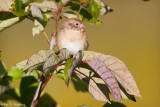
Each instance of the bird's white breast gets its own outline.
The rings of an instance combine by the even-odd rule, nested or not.
[[[80,50],[82,50],[82,45],[83,47],[81,39],[80,41],[76,41],[72,42],[66,38],[64,38],[61,43],[62,43],[62,47],[65,48],[66,48],[72,53],[70,54],[75,54]]]

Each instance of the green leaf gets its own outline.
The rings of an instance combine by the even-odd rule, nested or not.
[[[20,93],[21,97],[20,95],[21,99],[21,103],[24,104],[25,104],[25,106],[29,107],[34,96],[36,89],[38,85],[38,83],[36,79],[32,76],[30,76],[22,78],[20,85]]]
[[[4,12],[0,12],[0,17],[1,15],[0,19],[0,22],[4,20],[6,20],[14,17],[16,16],[11,13]]]
[[[88,92],[88,90],[84,82],[74,73],[73,72],[71,80],[75,89],[77,90],[75,91],[82,92]]]
[[[45,93],[43,96],[41,96],[39,100],[37,105],[35,106],[38,107],[58,107],[58,105],[56,101],[48,94]]]
[[[44,20],[44,21],[48,21],[49,18],[53,16],[46,16],[48,15],[43,13],[42,15]]]
[[[15,0],[14,3],[13,8],[9,10],[13,13],[13,14],[19,17],[28,15],[30,10],[28,7],[26,11],[24,7],[23,8],[22,0]]]
[[[59,78],[64,79],[64,73],[56,73],[55,75]]]
[[[20,92],[19,88],[13,88],[15,89],[10,88],[12,89],[7,89],[5,92],[0,95],[0,100],[6,102],[4,101],[13,100],[21,101],[20,98]]]
[[[73,58],[69,59],[68,59],[65,66],[64,71],[64,78],[65,82],[67,85],[68,87],[68,82],[70,78],[68,78],[68,71],[71,66],[73,59]]]
[[[4,75],[6,72],[6,68],[2,60],[1,59],[1,50],[0,52],[0,75]]]
[[[12,81],[18,80],[18,79],[22,78],[22,76],[26,73],[23,72],[22,74],[22,70],[21,70],[17,67],[16,66],[12,66],[9,70],[8,68],[8,74],[7,75],[11,77],[12,77]]]
[[[79,13],[79,17],[81,21],[82,20],[88,21],[92,19],[92,16],[86,9],[82,8]]]
[[[99,15],[99,11],[102,7],[98,2],[94,1],[93,1],[87,9],[88,12],[91,13],[94,18],[97,19]]]
[[[80,2],[77,0],[71,0],[70,2],[65,5],[65,7],[69,8],[75,11],[79,11],[80,7]]]
[[[75,13],[70,11],[68,11],[64,13],[64,16],[68,18],[77,18],[77,17]]]
[[[127,106],[119,102],[113,102],[112,100],[111,104],[107,103],[102,107],[127,107]]]
[[[0,62],[1,60],[2,54],[1,56],[2,52],[0,50]]]

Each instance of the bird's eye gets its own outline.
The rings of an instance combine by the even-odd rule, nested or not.
[[[78,23],[75,24],[78,26]]]

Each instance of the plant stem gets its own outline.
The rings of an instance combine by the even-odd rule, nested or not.
[[[54,28],[52,36],[55,37],[57,32],[58,23],[61,13],[63,9],[71,0],[69,0],[63,5],[62,6],[57,12],[57,16],[56,19],[55,28]]]
[[[38,102],[38,98],[39,98],[41,92],[41,88],[45,79],[45,76],[44,78],[43,74],[41,78],[38,86],[33,99],[30,107],[35,107]]]
[[[41,90],[43,91],[43,90],[48,82],[52,76],[54,72],[59,65],[56,65],[52,71],[51,74],[47,79]]]
[[[43,31],[43,33],[49,44],[50,44],[50,41],[45,31]]]

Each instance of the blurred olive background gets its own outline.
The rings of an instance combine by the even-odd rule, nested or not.
[[[124,61],[128,68],[131,72],[136,80],[138,86],[142,96],[142,100],[136,96],[137,102],[133,102],[128,100],[123,99],[121,102],[129,107],[160,107],[159,99],[160,93],[160,44],[160,0],[152,0],[148,2],[144,2],[141,0],[104,0],[108,5],[114,9],[114,12],[108,14],[100,18],[103,22],[102,24],[95,26],[85,23],[87,25],[86,29],[85,29],[88,35],[90,45],[89,50],[111,55],[116,57]],[[40,50],[50,48],[43,34],[38,35],[33,38],[32,35],[32,30],[33,22],[27,19],[22,22],[5,30],[2,32],[0,32],[0,50],[3,51],[3,60],[7,67],[8,68],[16,63],[17,63],[28,58],[33,54]],[[73,87],[71,83],[68,89],[64,82],[57,78],[52,78],[45,89],[45,92],[50,94],[62,107],[75,107],[79,105],[85,104],[94,107],[102,107],[106,102],[95,101],[89,93],[76,92]],[[51,34],[54,27],[54,21],[50,20],[45,30],[49,36]],[[17,81],[12,84],[13,87],[18,87],[19,81]]]

